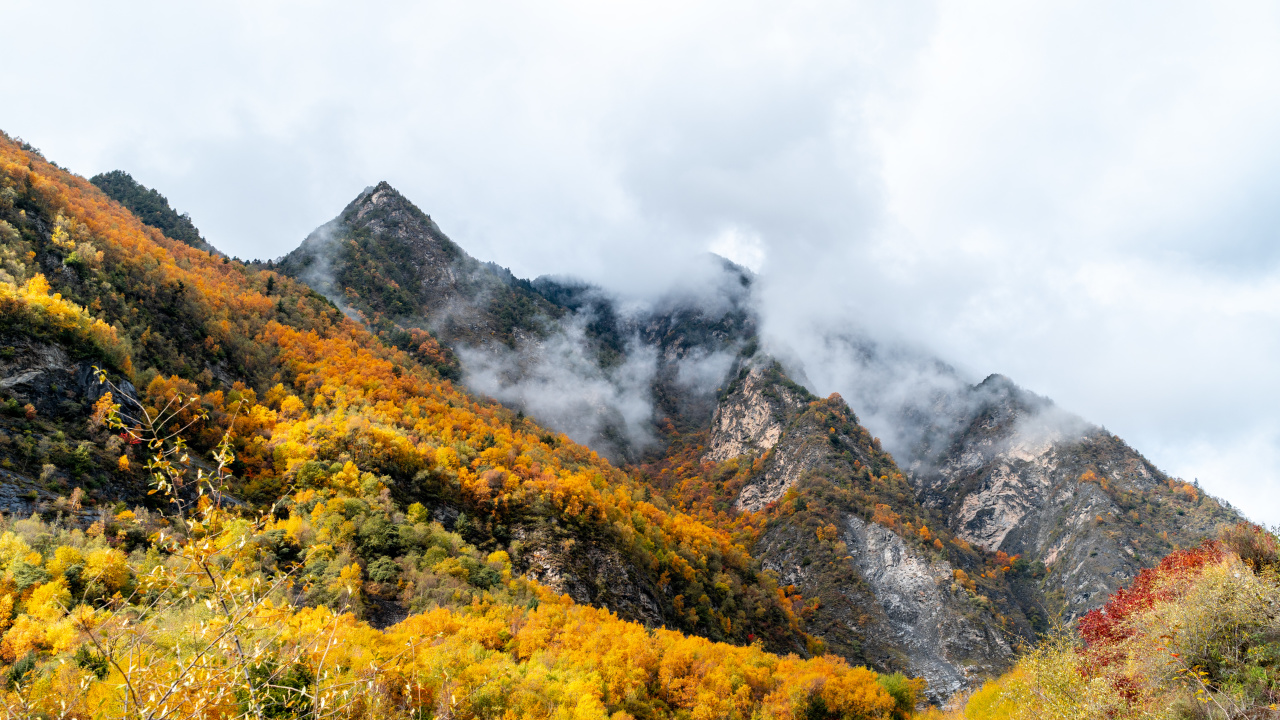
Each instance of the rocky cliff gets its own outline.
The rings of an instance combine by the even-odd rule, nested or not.
[[[809,625],[829,649],[854,661],[926,678],[931,699],[940,700],[1005,667],[1012,656],[1012,636],[1028,631],[1027,623],[1000,619],[988,599],[955,582],[957,568],[948,558],[954,557],[972,570],[980,561],[949,538],[933,538],[928,528],[940,525],[913,502],[901,473],[838,395],[821,401],[788,379],[779,365],[764,357],[745,364],[722,398],[711,427],[704,459],[710,463],[738,457],[759,458],[759,470],[740,490],[734,506],[743,512],[762,512],[769,521],[753,552],[786,584],[811,600]]]
[[[91,487],[94,497],[85,501],[117,500],[142,494],[142,486],[131,478],[113,477],[101,472],[126,452],[118,439],[106,441],[103,431],[93,432],[85,425],[95,404],[106,391],[92,360],[76,357],[60,344],[15,333],[0,334],[0,468],[0,512],[24,517],[36,512],[78,512],[82,509],[65,504],[73,486]],[[134,385],[114,375],[120,397],[113,399],[127,408],[138,404]]]
[[[1044,563],[1048,574],[1042,586],[1052,610],[1070,619],[1101,604],[1109,594],[1174,548],[1187,547],[1214,533],[1219,526],[1240,521],[1238,514],[1183,482],[1169,477],[1114,435],[1065,412],[997,374],[968,390],[962,402],[951,405],[964,408],[948,441],[933,452],[922,452],[911,468],[910,477],[921,503],[944,514],[955,533],[976,546]]]

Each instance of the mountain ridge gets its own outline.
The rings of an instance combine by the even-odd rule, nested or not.
[[[271,500],[287,490],[349,493],[352,534],[332,563],[316,564],[316,579],[350,560],[363,580],[365,619],[387,628],[423,603],[453,603],[426,586],[443,582],[437,571],[397,553],[430,536],[466,581],[456,592],[481,593],[501,569],[627,619],[739,643],[761,638],[771,650],[817,656],[827,651],[853,662],[925,678],[936,702],[1008,667],[1014,646],[1091,608],[1170,549],[1191,544],[1239,517],[1193,487],[1165,475],[1117,438],[995,375],[894,410],[917,430],[917,442],[894,459],[841,396],[816,397],[763,347],[752,273],[722,259],[709,259],[698,283],[625,311],[604,288],[562,278],[523,279],[469,256],[424,213],[384,181],[367,189],[280,262],[241,264],[142,226],[120,237],[83,181],[66,180],[63,200],[49,201],[11,162],[3,183],[2,265],[20,303],[73,303],[120,377],[134,377],[142,403],[193,393],[211,411],[192,444],[205,453],[224,427],[238,427],[236,493],[250,503]],[[146,479],[133,464],[102,472],[123,454],[84,425],[93,397],[51,364],[36,383],[7,382],[37,369],[32,358],[66,350],[55,341],[4,365],[6,422],[46,440],[47,449],[7,442],[0,455],[24,463],[15,482],[35,494],[11,506],[22,513],[68,502],[51,491],[82,482],[93,505],[141,498]],[[617,470],[555,429],[566,430],[623,466]],[[32,338],[35,326],[19,318],[3,330]],[[231,415],[230,402],[247,403],[254,421]],[[467,396],[453,380],[509,406]],[[48,489],[30,473],[51,466]],[[329,518],[325,501],[305,511]],[[500,553],[507,560],[486,565],[485,553]],[[344,430],[322,442],[329,422]],[[136,259],[164,259],[156,269]]]
[[[737,290],[723,298],[730,312],[718,314],[673,301],[646,320],[619,317],[604,291],[576,281],[533,280],[529,286],[562,311],[542,316],[544,335],[519,339],[501,350],[511,367],[503,381],[483,387],[473,370],[493,355],[467,353],[469,338],[441,333],[441,340],[459,354],[464,379],[533,416],[557,422],[528,401],[527,385],[528,367],[546,363],[546,342],[579,325],[578,377],[609,380],[611,370],[648,357],[666,360],[667,383],[651,368],[645,417],[630,423],[657,438],[641,452],[615,451],[610,455],[629,461],[673,502],[748,538],[759,558],[805,596],[822,600],[807,616],[811,625],[825,627],[830,646],[852,660],[927,676],[936,700],[999,670],[1011,660],[1011,647],[1047,630],[1054,616],[1077,617],[1169,550],[1190,544],[1239,517],[1201,494],[1189,508],[1177,504],[1190,493],[1120,441],[996,374],[896,412],[919,429],[901,470],[839,398],[821,401],[787,377],[787,371],[761,352],[749,275],[739,268]],[[671,412],[691,392],[670,381],[680,358],[700,354],[723,357],[691,412]],[[931,649],[909,638],[922,613],[949,618],[947,638]],[[911,576],[945,587],[935,599],[911,612],[903,611]],[[851,554],[819,573],[812,560],[829,543],[826,526]],[[902,559],[895,568],[866,565],[873,544]],[[847,432],[815,425],[819,416],[852,418]],[[825,495],[816,530],[807,500],[797,511],[795,500]],[[614,434],[583,439],[599,449],[626,443]],[[879,534],[877,526],[902,539],[900,545]],[[834,403],[831,410],[811,411],[813,403]],[[877,634],[900,638],[897,645],[878,641]],[[597,402],[624,401],[622,394],[606,395]],[[681,324],[682,313],[701,320]],[[863,360],[876,359],[873,345]]]

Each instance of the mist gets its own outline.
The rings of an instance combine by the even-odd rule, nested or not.
[[[603,370],[583,328],[590,318],[575,314],[550,337],[539,342],[528,342],[514,350],[501,345],[482,349],[465,347],[457,349],[464,371],[464,382],[469,388],[530,415],[540,423],[558,431],[616,461],[627,459],[653,444],[651,385],[657,369],[657,352],[652,348],[641,345],[635,337],[629,339],[625,360],[620,365]]]
[[[617,463],[635,462],[663,444],[657,428],[666,421],[703,423],[710,420],[718,390],[735,368],[746,337],[699,335],[699,330],[741,312],[740,304],[748,297],[748,287],[740,282],[744,271],[712,256],[701,257],[672,274],[661,296],[651,301],[620,299],[617,295],[563,278],[534,280],[535,287],[555,284],[569,293],[574,311],[551,324],[549,336],[530,336],[512,348],[499,344],[457,347],[466,385],[591,448]]]
[[[305,256],[307,264],[299,269],[297,278],[332,302],[340,311],[353,320],[363,323],[364,319],[358,311],[348,305],[335,277],[331,264],[331,258],[334,254],[333,247],[342,230],[341,218],[336,218],[318,227],[307,237],[303,244],[308,250]],[[277,262],[284,258],[276,258]]]

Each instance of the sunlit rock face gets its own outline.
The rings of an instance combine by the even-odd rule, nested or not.
[[[893,530],[865,520],[862,507],[836,503],[837,520],[822,538],[815,536],[811,516],[776,511],[780,502],[801,507],[812,493],[824,493],[823,484],[848,485],[858,468],[877,468],[874,474],[897,472],[892,463],[838,395],[820,400],[790,380],[772,359],[761,357],[744,363],[722,397],[713,420],[703,461],[750,460],[758,470],[739,491],[734,506],[741,512],[768,511],[774,519],[753,550],[765,568],[777,574],[781,586],[789,587],[816,604],[809,631],[820,636],[830,652],[888,671],[899,671],[928,680],[930,698],[938,702],[1006,666],[1013,653],[993,613],[967,590],[953,583],[954,568],[943,556],[908,544]]]
[[[850,515],[845,521],[844,536],[853,564],[872,589],[877,602],[884,612],[887,628],[906,657],[909,672],[928,680],[931,695],[940,699],[950,696],[1004,666],[1013,657],[1012,649],[996,625],[985,618],[974,618],[963,592],[950,590],[954,568],[944,560],[925,558],[912,551],[897,534],[881,526]]]
[[[793,393],[765,392],[774,388],[764,379],[764,369],[758,367],[750,369],[739,392],[718,407],[713,418],[711,434],[703,460],[710,462],[721,462],[747,453],[760,454],[774,448],[781,434],[788,409],[799,408],[800,402]]]

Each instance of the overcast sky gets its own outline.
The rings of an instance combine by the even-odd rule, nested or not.
[[[1120,435],[1170,473],[1193,479],[1261,521],[1280,523],[1280,19],[1275,3],[964,2],[623,3],[71,3],[2,1],[7,86],[0,101],[0,127],[84,176],[120,167],[166,195],[219,248],[244,258],[283,255],[368,185],[388,179],[470,252],[526,276],[569,272],[637,296],[652,292],[690,254],[713,249],[761,271],[771,329],[850,323],[938,354],[975,380],[997,371]]]

